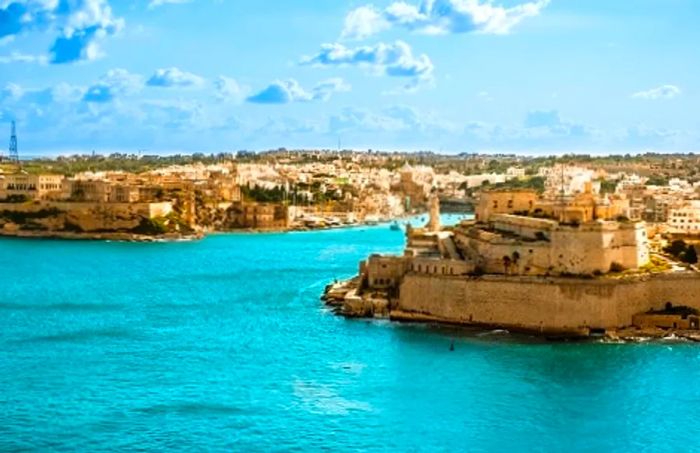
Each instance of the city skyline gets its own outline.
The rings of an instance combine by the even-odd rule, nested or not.
[[[295,148],[337,148],[404,150],[425,149],[448,152],[591,152],[698,151],[698,63],[692,43],[698,41],[697,12],[691,1],[617,3],[590,1],[584,5],[562,0],[521,0],[489,2],[468,0],[346,2],[330,4],[272,1],[265,4],[207,0],[164,0],[119,2],[100,0],[43,1],[6,0],[0,4],[0,120],[7,135],[12,120],[17,120],[21,154],[56,154],[66,152],[216,152],[242,149]]]

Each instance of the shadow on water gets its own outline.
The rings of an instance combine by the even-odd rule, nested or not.
[[[88,342],[97,339],[132,339],[136,338],[135,332],[125,329],[119,328],[92,329],[88,329],[45,335],[41,335],[29,337],[12,341],[12,343],[19,344],[44,343],[73,343]]]
[[[212,415],[216,416],[241,414],[247,411],[237,406],[211,402],[191,401],[182,401],[180,402],[175,402],[155,405],[136,409],[136,411],[142,413],[150,415],[176,414],[181,415]]]
[[[17,311],[45,311],[49,312],[53,311],[66,312],[105,312],[123,310],[124,306],[119,304],[99,303],[65,303],[43,304],[9,303],[0,303],[0,310]]]

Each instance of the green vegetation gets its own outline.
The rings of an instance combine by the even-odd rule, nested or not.
[[[2,202],[9,203],[24,203],[30,200],[28,196],[22,194],[18,194],[16,195],[10,195],[5,198]]]
[[[167,233],[168,231],[165,218],[158,218],[150,219],[143,217],[138,226],[132,229],[132,232],[136,234],[156,236],[154,235],[161,235]]]
[[[664,259],[655,255],[650,256],[650,261],[639,269],[641,272],[652,273],[661,273],[669,271],[672,267],[670,263]]]
[[[43,209],[36,211],[28,211],[28,212],[9,210],[4,210],[0,211],[0,218],[5,219],[5,220],[19,225],[26,224],[32,221],[32,220],[48,218],[63,213],[58,209],[53,208],[49,209]]]
[[[651,185],[656,186],[663,186],[668,185],[669,179],[668,177],[661,175],[653,175],[651,176],[650,176],[646,183],[647,186]]]
[[[674,240],[671,244],[664,248],[664,252],[668,253],[686,263],[690,264],[694,264],[698,263],[698,257],[695,248],[692,244],[687,244],[682,240]]]
[[[491,184],[486,181],[482,184],[482,189],[532,189],[540,193],[544,192],[545,186],[545,181],[543,177],[533,176],[533,177],[522,179],[512,179],[503,183]]]
[[[140,156],[133,154],[114,153],[109,155],[77,155],[66,157],[34,159],[22,163],[22,170],[30,174],[42,174],[47,173],[52,174],[73,175],[77,173],[88,171],[124,171],[134,173],[140,173],[173,165],[183,165],[195,163],[213,164],[233,160],[233,153],[224,153],[207,155],[196,153],[191,155],[153,156]]]
[[[141,218],[139,225],[131,230],[132,233],[151,236],[156,236],[176,232],[186,234],[192,233],[193,229],[185,222],[181,218],[177,213],[173,212],[164,217],[144,218],[146,217]]]
[[[249,187],[244,185],[241,189],[241,193],[245,200],[263,203],[277,203],[282,202],[287,194],[282,187],[276,187],[272,189],[268,189],[257,186]]]
[[[610,194],[615,193],[618,182],[616,181],[605,180],[601,180],[600,190],[601,194]]]

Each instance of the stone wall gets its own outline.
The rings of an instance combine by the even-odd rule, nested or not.
[[[393,318],[435,320],[458,323],[500,326],[514,330],[546,331],[585,331],[589,329],[606,329],[623,327],[631,325],[633,316],[651,309],[660,310],[668,302],[700,309],[700,275],[696,273],[680,273],[621,280],[608,278],[590,279],[488,276],[470,278],[410,273],[405,276],[400,289],[400,298],[392,313]]]
[[[406,272],[408,264],[408,258],[397,256],[391,256],[373,255],[360,265],[360,275],[366,276],[366,282],[369,288],[374,289],[384,289],[397,286]]]

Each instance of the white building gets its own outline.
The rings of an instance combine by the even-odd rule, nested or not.
[[[672,233],[696,234],[700,234],[700,200],[689,200],[680,207],[671,209],[669,211],[667,223]]]
[[[555,198],[561,196],[569,196],[589,192],[596,194],[600,192],[600,182],[596,180],[596,172],[590,169],[579,167],[558,164],[552,167],[544,167],[540,168],[538,175],[545,178],[545,196],[549,198]]]

